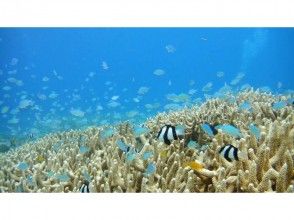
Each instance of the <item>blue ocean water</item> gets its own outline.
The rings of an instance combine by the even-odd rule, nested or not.
[[[138,124],[148,117],[155,115],[159,112],[182,108],[204,100],[226,86],[237,91],[250,86],[278,93],[293,92],[294,86],[294,28],[289,28],[0,28],[0,138],[1,143],[26,141],[40,137],[48,133],[73,129],[83,129],[89,126],[118,123],[122,121],[129,120]]]

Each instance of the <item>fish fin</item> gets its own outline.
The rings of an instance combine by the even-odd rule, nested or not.
[[[176,126],[176,134],[182,136],[186,135],[185,134],[185,126],[181,125],[177,125],[179,126]]]
[[[190,162],[186,162],[183,164],[183,168],[188,167],[189,167],[193,170],[199,171],[203,169],[203,165],[200,163],[196,161],[192,161]]]
[[[248,160],[248,154],[245,152],[239,151],[238,156],[239,159],[242,160]]]
[[[218,133],[217,126],[216,126],[209,124],[209,126],[213,134],[213,135],[217,135]]]
[[[213,127],[216,129],[221,129],[222,125],[217,125]]]
[[[200,171],[204,168],[202,164],[200,163],[195,161],[193,168],[194,170],[199,171]]]

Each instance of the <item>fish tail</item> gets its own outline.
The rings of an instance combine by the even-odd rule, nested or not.
[[[212,126],[216,129],[221,129],[221,125],[214,125],[216,126],[210,125]]]
[[[201,163],[194,161],[192,162],[185,162],[182,167],[185,168],[185,167],[189,167],[194,170],[199,171],[201,171],[203,169],[203,165]]]
[[[176,134],[179,135],[184,136],[185,134],[185,127],[181,125],[180,125],[176,127]]]
[[[239,151],[238,156],[239,159],[242,160],[248,160],[248,154],[245,152]]]

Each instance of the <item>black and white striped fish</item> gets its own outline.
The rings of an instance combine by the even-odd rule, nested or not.
[[[223,156],[227,161],[232,162],[234,160],[239,161],[237,160],[247,159],[247,155],[243,152],[242,152],[237,148],[230,144],[224,146],[219,149],[219,154]]]
[[[83,193],[90,193],[89,186],[89,181],[85,180],[80,189],[80,192]]]
[[[29,133],[28,135],[28,139],[32,140],[33,138],[34,140],[34,133]]]
[[[185,130],[184,126],[180,125],[176,126],[177,127],[170,125],[164,125],[160,130],[158,133],[157,138],[159,140],[164,142],[165,144],[170,145],[171,143],[171,141],[176,140],[180,138],[185,135]]]

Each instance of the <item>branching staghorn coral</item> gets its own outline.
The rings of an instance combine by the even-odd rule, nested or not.
[[[136,137],[132,129],[132,125],[127,122],[117,126],[112,136],[105,138],[101,137],[102,127],[92,127],[82,131],[71,131],[47,135],[43,138],[29,143],[0,155],[0,192],[78,192],[85,180],[89,181],[90,192],[293,192],[294,176],[293,160],[294,156],[294,109],[290,105],[278,110],[272,109],[272,103],[277,101],[286,100],[291,97],[277,96],[252,90],[248,90],[235,95],[228,95],[224,97],[208,100],[201,105],[175,112],[162,113],[146,121],[145,126],[149,128],[150,132]],[[182,125],[186,127],[184,139],[173,140],[169,146],[156,139],[156,135],[164,124]],[[208,136],[201,128],[202,123],[209,123],[214,125],[225,124],[231,124],[239,128],[242,134],[241,138],[235,138],[220,131],[213,137]],[[221,147],[230,143],[247,155],[247,159],[229,162],[217,152]],[[118,140],[139,151],[133,160],[128,161],[126,152],[122,151],[117,145]],[[248,128],[251,123],[255,124],[261,129],[260,137],[256,137]],[[156,170],[151,174],[146,174],[146,169],[149,163],[154,163]],[[190,140],[198,141],[200,148],[188,148],[187,145]],[[240,109],[240,104],[246,101],[250,103],[251,109]],[[24,161],[28,165],[28,169],[21,169],[17,166]],[[143,154],[148,151],[153,153],[151,157],[143,160]],[[88,149],[85,153],[80,150],[82,146]]]

